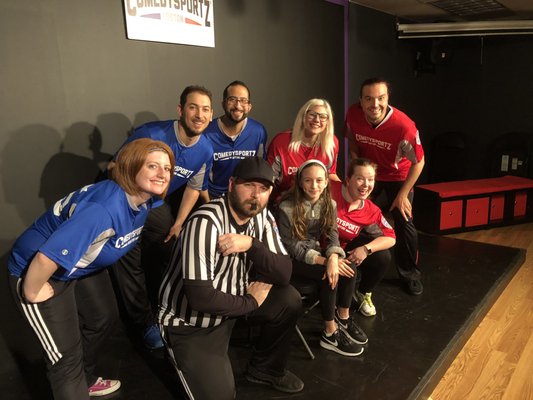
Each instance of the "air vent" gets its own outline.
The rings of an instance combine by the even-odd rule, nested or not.
[[[495,0],[439,0],[427,1],[424,2],[447,12],[460,17],[466,20],[493,19],[506,18],[514,15],[514,13]]]

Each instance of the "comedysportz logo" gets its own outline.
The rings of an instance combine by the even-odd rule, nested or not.
[[[365,136],[359,134],[355,134],[356,140],[356,141],[361,143],[370,145],[386,150],[390,150],[392,145],[391,143],[376,139],[371,137]]]
[[[338,217],[337,218],[337,222],[338,228],[346,232],[353,234],[358,235],[361,229],[361,227],[360,226],[346,221]]]
[[[211,26],[211,22],[208,17],[210,14],[211,0],[126,0],[126,7],[128,16],[155,19],[179,23],[209,27]]]
[[[253,150],[236,150],[234,151],[220,152],[214,153],[213,158],[214,156],[214,161],[220,161],[232,159],[243,159],[249,157],[255,157],[257,151]]]
[[[144,227],[140,227],[122,237],[117,238],[115,245],[116,248],[123,248],[138,240],[139,237],[143,228]]]
[[[177,165],[174,168],[174,175],[180,177],[185,178],[187,179],[191,177],[194,172],[193,170],[190,170]]]

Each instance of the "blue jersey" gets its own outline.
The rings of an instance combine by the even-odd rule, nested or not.
[[[195,190],[205,190],[208,186],[208,175],[211,169],[213,150],[208,140],[202,134],[196,143],[190,146],[185,145],[179,141],[175,129],[176,120],[168,120],[166,121],[156,121],[147,123],[136,128],[133,133],[124,144],[140,138],[148,138],[161,141],[167,144],[172,150],[176,159],[176,164],[174,170],[173,178],[170,183],[168,194],[174,192],[186,183]]]
[[[204,133],[206,137],[210,142],[213,148],[213,167],[209,176],[209,194],[214,197],[219,197],[226,193],[228,189],[228,182],[236,166],[240,160],[249,157],[262,157],[266,159],[266,151],[267,135],[265,127],[257,121],[247,117],[244,126],[240,134],[234,138],[229,137],[222,131],[221,126],[220,117],[209,124]]]
[[[8,267],[11,274],[20,277],[24,275],[26,270],[37,252],[41,252],[61,267],[54,273],[53,278],[65,281],[76,279],[100,270],[114,263],[131,249],[138,239],[152,204],[152,200],[138,207],[134,205],[124,190],[113,181],[105,180],[96,184],[87,186],[63,198],[32,224],[15,242],[8,261]]]

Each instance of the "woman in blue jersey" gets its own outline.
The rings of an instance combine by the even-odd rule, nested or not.
[[[162,142],[149,139],[139,139],[125,146],[118,155],[109,180],[86,186],[60,200],[28,228],[15,242],[8,263],[10,285],[18,306],[36,334],[44,350],[48,376],[55,399],[87,399],[91,396],[101,396],[118,390],[121,381],[100,378],[95,373],[96,358],[100,346],[109,333],[117,314],[116,302],[106,268],[130,250],[138,238],[155,197],[162,198],[166,195],[175,161],[172,150]]]

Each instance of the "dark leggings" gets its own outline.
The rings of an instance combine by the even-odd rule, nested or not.
[[[361,274],[361,278],[358,289],[359,292],[364,293],[372,292],[377,285],[383,278],[386,272],[387,268],[391,261],[391,253],[390,249],[385,250],[374,253],[367,257],[357,268],[358,274]],[[349,243],[346,247],[347,252],[368,243],[374,239],[364,235],[360,235]]]
[[[319,294],[322,316],[325,321],[329,321],[333,320],[336,306],[344,308],[349,308],[351,303],[356,281],[355,277],[349,278],[343,276],[339,276],[339,280],[337,286],[332,290],[327,279],[323,279],[326,270],[326,266],[315,264],[311,265],[304,262],[298,261],[293,259],[292,263],[293,269],[293,275],[315,280],[319,282],[320,292]]]

